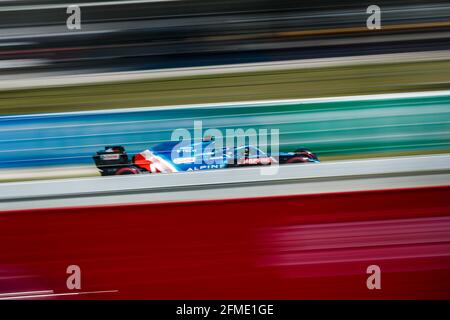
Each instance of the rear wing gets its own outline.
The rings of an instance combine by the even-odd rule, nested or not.
[[[107,146],[102,150],[98,151],[93,157],[93,159],[97,167],[103,175],[113,175],[119,169],[130,165],[131,163],[125,150],[124,146]]]

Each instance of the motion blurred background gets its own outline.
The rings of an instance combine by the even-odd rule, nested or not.
[[[68,1],[0,1],[0,299],[65,297],[183,299],[415,298],[450,298],[450,281],[450,5],[449,1],[390,0],[364,1],[214,0]],[[192,128],[195,119],[203,121],[203,128],[280,129],[280,151],[290,151],[301,145],[313,150],[323,163],[283,166],[279,175],[264,177],[254,167],[201,172],[121,177],[100,177],[91,156],[106,145],[123,145],[131,155],[170,138],[174,128]],[[73,263],[82,267],[84,293],[66,288],[66,268]],[[366,289],[366,267],[372,264],[380,265],[383,273],[382,291]],[[67,29],[67,6],[78,4],[81,10],[81,29]],[[367,29],[368,5],[377,5],[381,10],[381,29]]]
[[[69,30],[66,25],[68,1],[1,1],[0,6],[0,112],[1,116],[0,167],[0,181],[31,179],[35,175],[67,175],[69,170],[56,170],[48,166],[72,165],[71,175],[96,175],[91,162],[92,152],[106,144],[124,144],[130,152],[136,152],[151,144],[169,139],[172,129],[189,126],[193,117],[198,118],[211,111],[186,110],[184,114],[148,112],[131,116],[121,113],[98,115],[15,117],[9,115],[171,105],[338,96],[438,90],[450,88],[450,5],[444,1],[376,1],[381,10],[381,29],[369,30],[365,24],[368,18],[367,7],[375,3],[362,1],[341,1],[191,0],[93,1],[81,3],[81,30]],[[313,126],[300,120],[286,124],[288,118],[299,114],[301,106],[294,110],[287,106],[249,112],[248,118],[238,118],[233,108],[221,107],[212,126],[232,126],[281,127],[281,145],[306,144],[327,159],[384,155],[445,152],[449,146],[448,103],[429,102],[437,112],[428,112],[426,117],[412,107],[418,102],[403,101],[404,112],[393,119],[389,109],[382,109],[357,122],[350,116],[338,123],[333,112]],[[270,116],[275,110],[284,112],[284,118]],[[39,173],[32,169],[32,173],[18,169],[41,167]],[[360,108],[373,108],[374,104],[360,103]],[[365,139],[354,140],[362,134],[370,138],[371,144]],[[164,119],[175,119],[180,121],[170,122]]]
[[[69,15],[65,11],[72,2],[56,1],[2,1],[0,13],[2,71],[6,71],[2,79],[28,79],[41,76],[106,72],[206,66],[256,62],[270,62],[284,60],[339,57],[395,53],[447,50],[449,45],[450,5],[445,1],[379,1],[375,3],[364,1],[313,1],[309,2],[284,0],[278,1],[256,0],[191,0],[91,1],[81,4],[81,30],[68,30],[65,23]],[[382,30],[368,30],[366,26],[367,15],[366,10],[370,4],[377,4],[382,9]]]

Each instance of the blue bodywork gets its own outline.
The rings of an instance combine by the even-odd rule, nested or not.
[[[100,151],[94,156],[97,166],[103,175],[126,174],[149,172],[175,172],[219,169],[231,167],[266,165],[277,163],[315,163],[319,162],[317,156],[305,148],[299,148],[293,152],[282,152],[275,154],[267,153],[256,147],[248,144],[236,147],[226,147],[214,141],[208,140],[203,140],[199,142],[183,141],[170,141],[157,144],[142,152],[137,154],[129,161],[122,146],[110,147],[106,147],[104,151]],[[117,158],[112,161],[111,158]]]

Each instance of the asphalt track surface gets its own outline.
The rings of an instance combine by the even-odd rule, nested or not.
[[[146,174],[129,176],[103,177],[8,183],[0,184],[0,204],[3,210],[81,206],[116,205],[136,203],[151,203],[245,198],[352,191],[434,186],[446,186],[450,180],[450,155],[439,155],[355,160],[330,162],[315,164],[293,164],[276,166],[238,168],[164,174]]]

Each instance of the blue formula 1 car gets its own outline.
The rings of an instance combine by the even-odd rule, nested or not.
[[[283,164],[288,163],[315,163],[319,162],[318,157],[306,148],[299,148],[293,152],[280,152],[276,157],[265,153],[255,146],[250,145],[246,145],[230,148],[224,147],[219,149],[223,152],[217,152],[215,148],[215,142],[207,139],[200,142],[184,144],[177,141],[164,142],[156,145],[148,149],[136,154],[130,160],[123,146],[106,146],[104,150],[98,151],[93,157],[95,163],[102,176],[117,175],[122,175],[146,173],[163,173],[217,169],[234,167],[268,165],[275,163]]]

